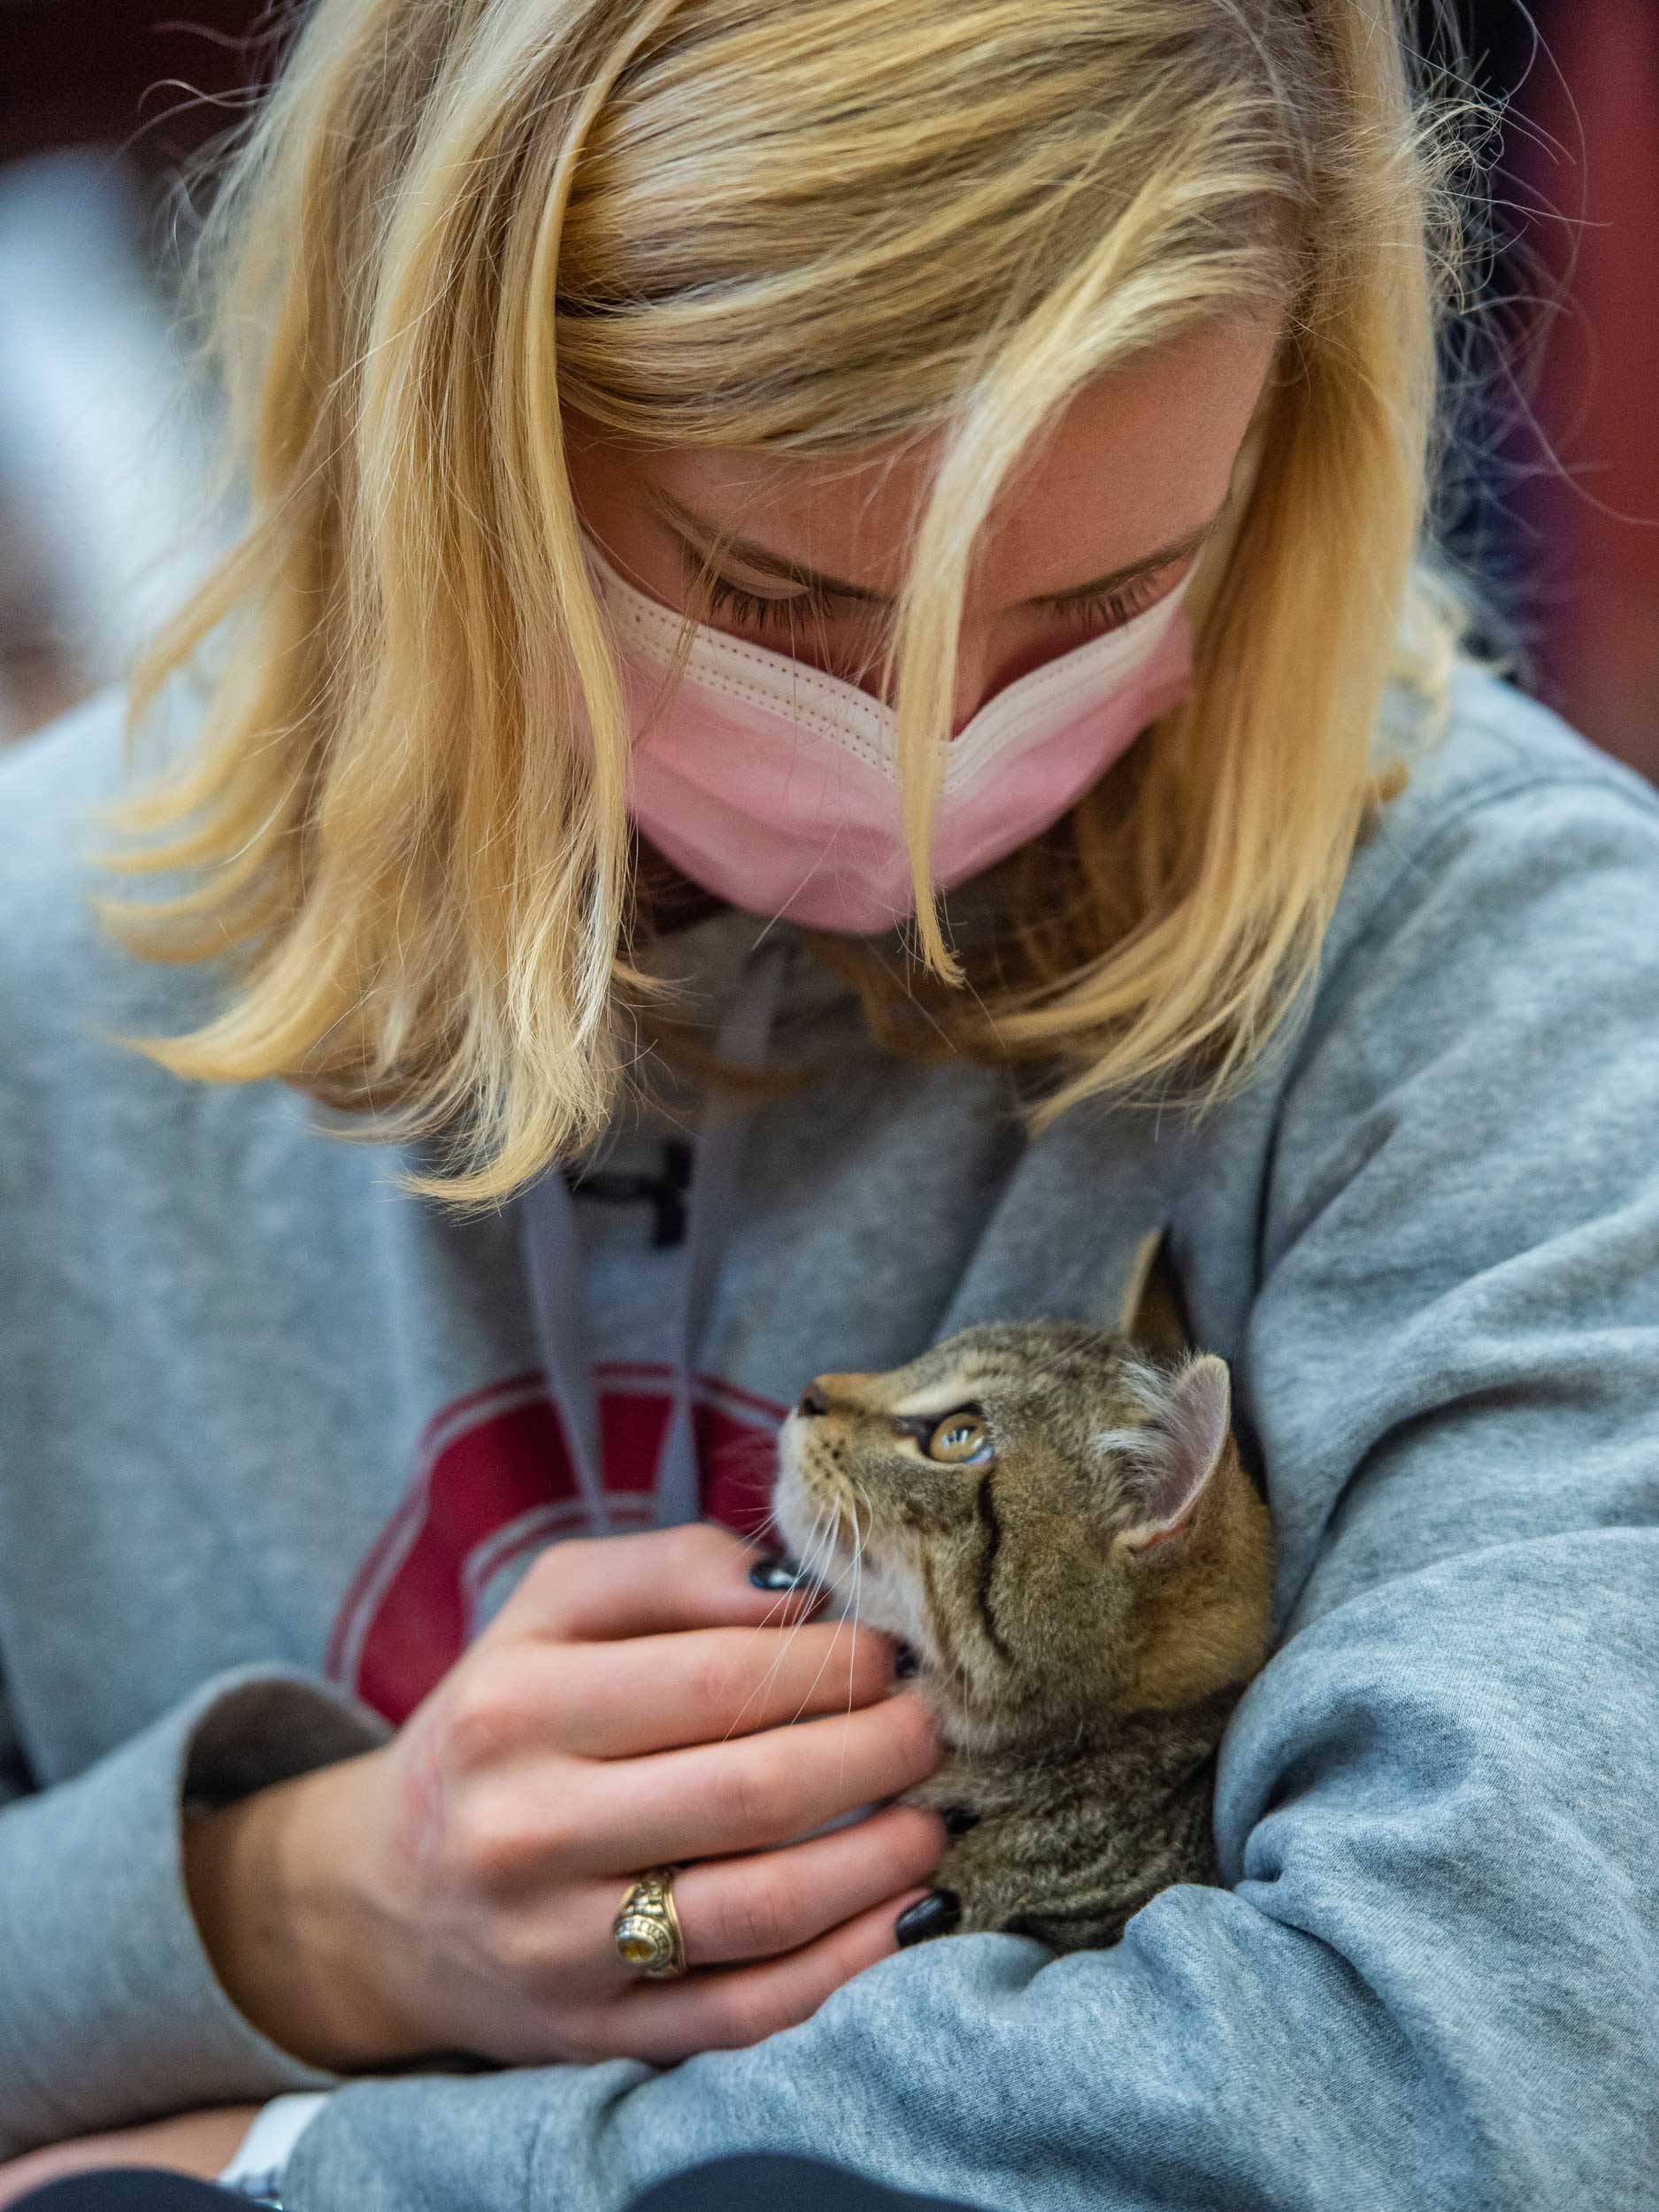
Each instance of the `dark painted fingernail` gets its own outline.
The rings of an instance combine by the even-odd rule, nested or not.
[[[949,1933],[961,1921],[961,1907],[957,1893],[948,1889],[934,1889],[900,1916],[895,1924],[895,1935],[900,1947],[908,1947],[926,1939]]]
[[[894,1671],[895,1679],[909,1679],[919,1673],[921,1663],[918,1654],[906,1643],[900,1642],[897,1647]]]
[[[795,1588],[803,1580],[802,1571],[791,1561],[784,1556],[759,1561],[749,1571],[749,1578],[755,1586],[764,1591],[780,1592]]]
[[[942,1815],[948,1835],[953,1839],[962,1838],[979,1824],[982,1816],[966,1808],[956,1807],[945,1809]]]

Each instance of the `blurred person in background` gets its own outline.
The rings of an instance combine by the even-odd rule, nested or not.
[[[734,2154],[790,2153],[850,2212],[862,2184],[988,2208],[1641,2205],[1659,2127],[1659,1939],[1645,1721],[1659,1688],[1650,1404],[1659,1382],[1658,799],[1481,661],[1428,525],[1471,181],[1448,88],[1417,81],[1384,0],[319,0],[234,148],[203,242],[243,527],[137,671],[0,764],[0,2204],[59,2177],[146,2163],[300,2211],[613,2212],[701,2164],[706,2203],[735,2203]],[[1109,1951],[1057,1959],[1025,1937],[954,1935],[937,1817],[894,1802],[939,1756],[927,1709],[885,1638],[832,1627],[757,1552],[769,1436],[815,1373],[893,1366],[967,1320],[1094,1312],[1151,1224],[1166,1227],[1197,1340],[1222,1354],[1279,1555],[1273,1651],[1222,1745],[1215,1832],[1227,1886],[1164,1890]],[[644,1981],[612,1940],[618,1903],[649,1869],[669,1869],[683,1936],[671,1978]]]

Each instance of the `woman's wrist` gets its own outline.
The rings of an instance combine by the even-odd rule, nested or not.
[[[346,2073],[423,2056],[424,2051],[395,2018],[376,1987],[372,1945],[374,1915],[356,1876],[356,1772],[376,1755],[373,1753],[296,1778],[188,1822],[183,1840],[186,1885],[199,1932],[216,1974],[233,2003],[258,2031],[296,2059],[322,2070]]]

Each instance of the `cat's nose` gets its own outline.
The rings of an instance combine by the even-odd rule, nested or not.
[[[867,1386],[878,1379],[863,1372],[827,1372],[816,1377],[797,1404],[802,1417],[818,1417],[836,1410],[844,1415],[864,1409],[867,1402],[864,1394]]]

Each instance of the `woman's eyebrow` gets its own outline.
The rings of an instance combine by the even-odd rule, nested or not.
[[[725,536],[719,525],[700,515],[660,487],[651,486],[648,496],[664,515],[702,538],[703,555],[718,545],[725,556],[740,561],[748,568],[823,595],[886,606],[893,603],[891,596],[826,574],[772,553],[751,540]],[[1122,588],[1192,555],[1214,534],[1221,520],[1221,511],[1181,539],[1101,577],[1056,594],[1043,595],[1023,603],[1035,607],[1048,607],[1097,596]]]

